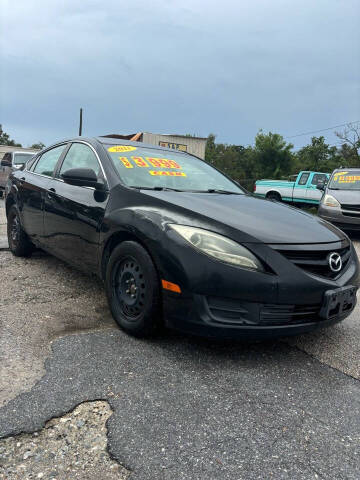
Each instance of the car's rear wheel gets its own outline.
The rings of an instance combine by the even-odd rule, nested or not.
[[[20,216],[17,208],[13,205],[10,209],[8,216],[7,223],[7,229],[8,241],[10,250],[15,256],[26,257],[30,256],[34,250],[34,246],[23,229],[21,225]]]
[[[110,308],[115,320],[122,329],[135,336],[144,337],[151,335],[161,323],[160,293],[159,280],[155,266],[148,252],[139,244],[133,241],[125,241],[115,248],[111,255],[107,266],[106,279],[106,290]]]
[[[281,197],[279,193],[275,192],[269,192],[266,196],[267,199],[281,202]]]

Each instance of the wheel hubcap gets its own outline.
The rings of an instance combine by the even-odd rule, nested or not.
[[[140,315],[144,307],[145,300],[146,288],[143,271],[138,263],[133,258],[128,258],[120,263],[115,273],[114,283],[115,291],[122,312],[129,320],[134,319]]]

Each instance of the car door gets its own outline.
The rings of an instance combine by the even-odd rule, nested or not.
[[[49,187],[50,180],[55,172],[55,168],[67,145],[63,144],[46,151],[31,164],[30,170],[22,170],[17,173],[15,182],[18,190],[17,199],[23,228],[35,244],[42,246],[44,241],[43,217],[44,213],[44,205],[45,195]]]
[[[309,180],[309,184],[307,190],[307,202],[310,203],[318,204],[323,194],[323,192],[317,189],[316,186],[320,183],[327,183],[328,177],[326,174],[318,173],[313,173],[310,179]]]
[[[49,187],[45,201],[44,229],[47,243],[52,252],[59,257],[74,264],[87,271],[97,271],[98,265],[98,256],[100,236],[100,227],[104,217],[108,197],[108,193],[97,191],[93,188],[76,186],[65,183],[61,177],[62,173],[73,168],[90,168],[94,170],[100,180],[106,181],[100,161],[94,149],[88,144],[80,142],[73,142]]]
[[[303,172],[296,182],[293,192],[293,201],[296,202],[301,202],[306,201],[306,197],[307,185],[309,179],[310,173],[311,172]]]

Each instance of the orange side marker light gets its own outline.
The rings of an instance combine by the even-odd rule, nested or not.
[[[162,279],[162,285],[163,289],[175,292],[176,293],[181,293],[181,289],[180,289],[179,285],[176,284]]]

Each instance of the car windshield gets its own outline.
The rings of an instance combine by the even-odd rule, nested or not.
[[[28,153],[15,153],[14,156],[14,162],[13,160],[14,165],[22,165],[28,161],[34,154]]]
[[[349,190],[353,191],[355,190],[360,191],[360,169],[350,169],[352,170],[347,170],[336,172],[333,176],[329,185],[329,189],[338,190]]]
[[[149,189],[204,192],[244,194],[243,189],[206,163],[197,158],[190,155],[145,147],[138,147],[127,145],[105,145],[105,146],[122,181],[128,186]]]

